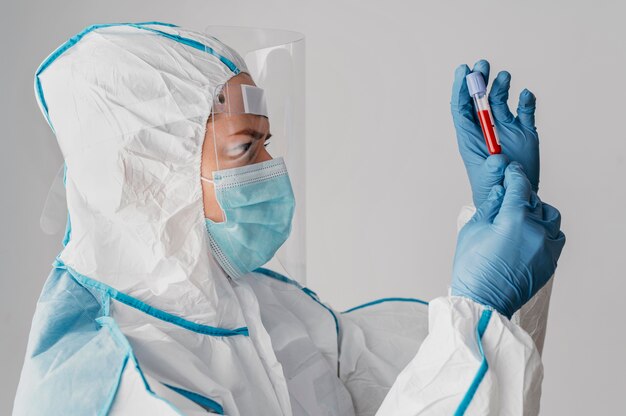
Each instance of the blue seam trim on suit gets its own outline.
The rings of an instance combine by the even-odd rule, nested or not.
[[[373,301],[354,307],[340,313],[347,313],[363,308],[371,306],[382,303],[394,301],[405,302],[410,302],[419,303],[424,305],[428,305],[428,302],[415,298],[409,298],[392,297],[388,298],[383,298]]]
[[[492,309],[485,309],[482,313],[476,329],[478,337],[478,345],[482,360],[478,370],[469,388],[454,414],[456,416],[462,416],[469,406],[474,396],[488,369],[488,365],[482,345],[482,338],[492,315]]]
[[[263,274],[276,280],[286,283],[290,284],[301,289],[305,288],[300,283],[281,274],[269,269],[263,268],[262,267],[254,270],[254,272]]]
[[[64,235],[62,243],[63,247],[65,247],[69,241],[69,240],[71,236],[71,221],[70,219],[69,208],[67,214],[66,226]],[[63,178],[63,184],[66,189],[67,186],[66,182],[67,180],[67,164],[64,160],[63,169],[64,167]]]
[[[62,243],[64,248],[66,246],[70,239],[71,235],[71,223],[69,211],[68,209],[67,215],[66,226],[64,235]]]
[[[334,320],[337,334],[339,334],[339,323],[336,314],[327,306],[319,300],[317,294],[313,291],[301,285],[300,283],[274,271],[264,268],[258,268],[253,271],[274,279],[297,287],[310,297],[313,300],[329,312],[332,316]]]
[[[205,335],[225,337],[236,336],[249,336],[249,332],[247,327],[242,327],[234,329],[228,329],[200,324],[193,322],[153,307],[131,296],[117,290],[101,282],[95,280],[83,275],[64,264],[62,260],[58,256],[54,264],[55,267],[67,270],[70,274],[79,284],[96,289],[106,294],[112,298],[118,301],[143,312],[158,319],[184,328],[191,331]]]
[[[35,74],[35,82],[38,99],[44,111],[44,114],[49,125],[54,132],[53,126],[49,117],[48,108],[45,99],[39,75],[66,51],[76,44],[87,34],[97,29],[116,26],[127,26],[148,31],[173,40],[183,44],[208,53],[215,56],[231,70],[236,75],[240,73],[240,69],[231,61],[227,58],[219,54],[213,49],[195,40],[177,35],[173,35],[162,31],[144,26],[147,25],[159,25],[169,27],[177,27],[176,25],[158,22],[142,22],[138,23],[115,23],[91,25],[68,40],[59,47],[41,63]]]
[[[109,294],[105,292],[101,292],[102,294],[102,300],[101,298],[102,306],[102,312],[104,317],[109,317],[110,315],[110,309],[111,299]]]
[[[179,415],[183,416],[181,412],[171,403],[166,399],[153,392],[143,373],[128,341],[117,325],[111,317],[101,317],[96,319],[96,320],[102,327],[107,329],[115,341],[121,346],[126,349],[126,355],[124,364],[121,371],[109,402],[103,409],[102,416],[106,415],[109,413],[120,385],[124,371],[129,361],[132,361],[143,382],[145,388],[149,395],[165,403]]]
[[[217,402],[211,399],[197,393],[193,392],[177,387],[168,384],[162,383],[165,386],[179,394],[196,403],[205,408],[208,408],[216,412],[217,414],[224,415],[224,411],[222,406]]]
[[[180,43],[194,48],[198,50],[206,52],[216,57],[225,65],[236,75],[240,72],[239,68],[231,61],[227,58],[217,53],[214,49],[209,47],[198,41],[188,38],[177,35],[170,34],[156,29],[140,26],[134,24],[130,24],[130,26],[155,33],[167,38],[174,40]]]

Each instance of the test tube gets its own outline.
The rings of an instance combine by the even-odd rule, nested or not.
[[[486,87],[483,76],[480,72],[472,72],[466,76],[466,80],[469,92],[469,94],[473,97],[478,117],[488,150],[490,154],[497,154],[501,153],[501,148],[499,139],[495,127],[494,121],[486,93]]]

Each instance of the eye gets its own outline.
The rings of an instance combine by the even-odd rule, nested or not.
[[[240,148],[243,153],[244,153],[248,151],[251,147],[252,146],[252,142],[248,142],[248,143],[243,144],[239,146],[239,150]]]
[[[243,143],[234,145],[225,149],[225,154],[230,158],[237,158],[241,157],[249,152],[254,142],[245,142]]]
[[[270,141],[266,140],[265,144],[264,142],[264,147],[266,147],[270,145],[271,143]]]

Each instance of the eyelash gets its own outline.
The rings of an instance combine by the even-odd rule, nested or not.
[[[244,154],[245,153],[249,151],[252,146],[252,142],[248,143],[247,143],[243,145],[242,145]],[[266,147],[272,143],[270,141],[266,141],[263,145],[265,147]]]

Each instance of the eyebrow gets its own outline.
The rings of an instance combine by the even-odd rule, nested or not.
[[[233,136],[242,134],[246,135],[249,135],[255,137],[263,137],[264,133],[259,131],[252,128],[245,128],[243,129],[229,135]],[[269,140],[272,136],[272,134],[268,132],[266,137],[265,140]]]

